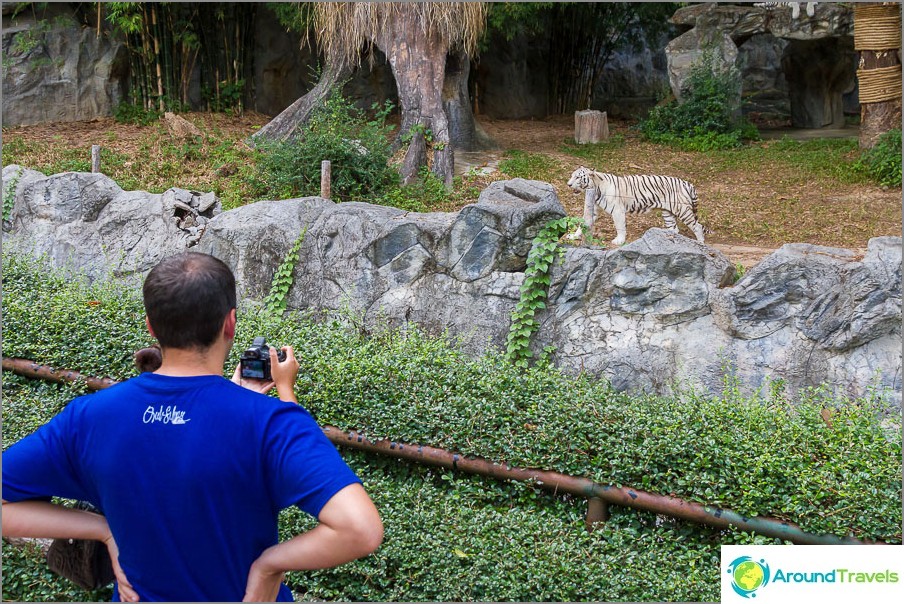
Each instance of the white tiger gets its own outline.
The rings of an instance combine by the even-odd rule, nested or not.
[[[598,206],[611,215],[617,232],[616,238],[611,242],[615,245],[622,245],[626,239],[626,214],[647,212],[653,209],[661,209],[666,229],[678,233],[677,217],[691,229],[699,242],[704,243],[704,234],[707,230],[697,219],[697,196],[695,188],[691,183],[676,177],[656,175],[633,175],[621,176],[593,171],[589,168],[581,166],[572,173],[567,185],[577,193],[585,190],[584,219],[591,233]],[[580,236],[580,228],[568,237],[576,240]]]
[[[757,3],[754,3],[753,6],[766,9],[768,12],[780,6],[790,6],[792,10],[792,19],[795,20],[799,17],[800,11],[800,2],[761,2]],[[815,6],[818,2],[806,2],[806,12],[809,17],[813,17],[815,14]]]

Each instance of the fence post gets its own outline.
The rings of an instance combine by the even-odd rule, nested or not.
[[[321,162],[321,188],[320,197],[327,199],[331,199],[331,163],[328,159]]]
[[[101,149],[100,145],[92,145],[91,150],[92,172],[95,173],[100,173],[100,155]]]

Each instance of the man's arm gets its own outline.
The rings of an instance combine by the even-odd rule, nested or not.
[[[356,483],[343,488],[326,503],[318,516],[319,524],[313,529],[269,548],[253,563],[249,574],[244,601],[274,601],[286,572],[292,570],[308,570],[330,568],[370,554],[381,544],[383,537],[383,525],[376,508],[362,486]]]
[[[105,544],[110,554],[122,601],[137,602],[139,598],[120,567],[118,559],[118,549],[105,517],[88,511],[64,507],[40,500],[29,500],[18,502],[9,502],[2,500],[2,536],[9,537],[52,538],[97,540]]]

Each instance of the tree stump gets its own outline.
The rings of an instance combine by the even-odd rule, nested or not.
[[[579,144],[595,143],[607,141],[609,137],[609,132],[607,118],[607,113],[595,110],[575,111],[575,141]]]

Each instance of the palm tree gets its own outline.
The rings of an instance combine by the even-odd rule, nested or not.
[[[433,151],[432,172],[447,185],[451,186],[453,171],[452,141],[468,140],[468,132],[456,136],[455,130],[474,130],[475,126],[466,91],[467,72],[468,56],[475,52],[486,21],[486,4],[477,2],[347,3],[309,3],[306,10],[312,10],[316,42],[324,56],[326,65],[320,80],[312,90],[276,117],[253,136],[274,140],[290,139],[316,106],[361,63],[362,48],[377,47],[386,55],[397,85],[401,115],[401,127],[394,146],[408,145],[400,171],[404,182],[410,182],[427,163],[428,142]],[[459,68],[447,70],[447,62],[451,52],[450,64]],[[453,124],[447,112],[453,115]]]

